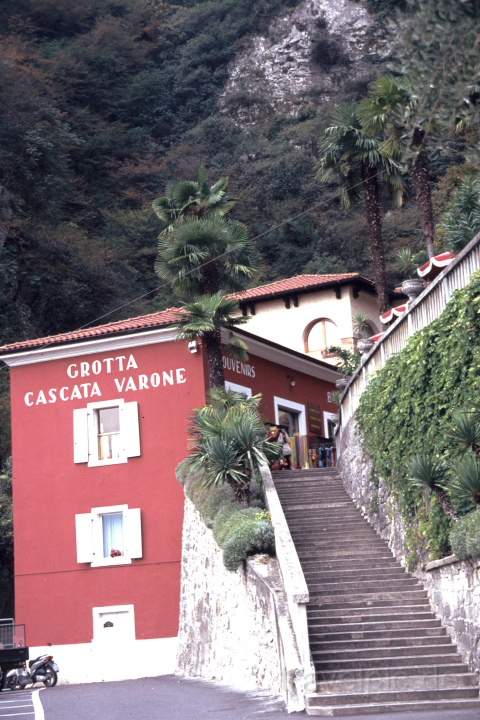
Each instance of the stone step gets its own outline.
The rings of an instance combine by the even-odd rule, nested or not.
[[[417,666],[422,664],[437,666],[462,664],[459,656],[454,652],[440,654],[433,651],[431,655],[422,654],[399,655],[396,650],[390,655],[380,656],[377,654],[372,657],[352,658],[345,659],[336,657],[333,659],[327,659],[318,655],[312,659],[316,669],[320,672],[350,670],[362,670],[380,668],[391,668]],[[348,658],[348,652],[344,654]],[[436,652],[436,647],[432,649]]]
[[[335,596],[328,598],[323,597],[311,598],[308,606],[321,608],[322,610],[341,609],[349,612],[349,608],[360,608],[364,607],[375,608],[388,608],[389,605],[394,606],[401,604],[405,607],[411,605],[417,605],[421,602],[428,603],[428,598],[427,593],[423,590],[419,591],[415,591],[396,593],[380,592],[376,595],[357,595],[351,598],[343,597],[339,599]]]
[[[375,630],[348,630],[346,629],[338,630],[339,626],[335,626],[335,632],[330,629],[326,632],[316,626],[309,623],[310,633],[310,639],[312,643],[317,641],[324,642],[334,642],[341,641],[350,642],[362,640],[367,641],[380,639],[380,640],[416,638],[418,640],[423,639],[426,643],[429,638],[440,637],[450,639],[442,625],[425,628],[404,627],[388,629],[383,628],[379,628]]]
[[[361,663],[365,660],[372,660],[391,659],[397,662],[404,658],[411,658],[423,655],[430,656],[434,656],[437,652],[443,656],[455,655],[457,647],[450,643],[449,645],[443,645],[439,647],[433,644],[429,645],[401,645],[401,646],[373,648],[368,647],[363,649],[357,646],[356,647],[334,650],[330,648],[323,650],[312,649],[312,658],[316,664],[328,664],[331,662],[340,662],[344,658],[349,661],[356,661]]]
[[[389,600],[395,603],[412,601],[427,600],[427,594],[425,590],[415,588],[384,590],[379,591],[378,587],[371,592],[360,590],[354,592],[350,589],[348,592],[334,591],[330,588],[329,592],[324,592],[310,591],[311,603],[320,603],[324,606],[336,607],[340,607],[342,602],[345,603],[354,602],[357,607],[359,603],[377,602],[381,602]]]
[[[334,705],[319,704],[318,698],[323,696],[308,696],[306,710],[308,715],[341,716],[365,714],[366,715],[383,713],[387,714],[393,712],[446,711],[472,709],[480,708],[480,698],[471,695],[469,690],[464,689],[456,692],[447,690],[442,691],[448,696],[444,698],[441,691],[415,691],[399,695],[392,694],[392,699],[387,699],[391,695],[387,693],[370,694],[371,702],[350,703],[347,695],[346,704],[341,704],[341,698],[338,698],[338,704]]]
[[[343,580],[352,580],[361,579],[367,577],[371,580],[376,579],[386,581],[390,579],[403,579],[409,577],[402,568],[393,566],[395,567],[380,568],[372,570],[360,569],[352,569],[339,571],[337,570],[308,570],[304,569],[304,575],[306,579],[314,580],[320,582],[328,583],[337,581],[340,577]]]
[[[360,623],[352,622],[339,624],[335,622],[339,619],[335,617],[331,624],[325,624],[324,619],[309,619],[308,625],[312,635],[320,633],[324,635],[334,634],[379,633],[413,631],[417,633],[424,631],[442,628],[440,620],[433,617],[425,620],[413,620],[404,616],[400,616],[401,619],[381,622],[364,622]]]
[[[312,652],[337,653],[337,651],[350,650],[352,655],[358,651],[365,651],[376,648],[381,649],[396,648],[400,649],[413,647],[418,648],[425,646],[434,647],[440,647],[442,652],[449,652],[449,649],[444,649],[444,646],[451,646],[452,639],[447,635],[430,636],[432,635],[420,636],[418,633],[411,636],[405,636],[391,637],[386,635],[375,638],[356,637],[343,640],[334,640],[319,636],[310,638],[310,644]]]
[[[364,668],[333,670],[316,670],[317,683],[347,682],[345,683],[356,682],[366,684],[385,679],[390,682],[403,681],[407,678],[413,683],[417,677],[429,676],[434,686],[443,676],[466,675],[471,675],[467,665],[457,661],[441,664],[429,664],[428,659],[423,664],[423,658],[419,657],[416,665]],[[476,681],[477,676],[472,674]]]
[[[329,595],[333,593],[337,595],[366,594],[377,594],[379,591],[379,581],[366,579],[362,581],[358,580],[353,582],[333,582],[326,584],[311,582],[308,586],[310,592],[316,596]],[[398,580],[388,580],[388,592],[399,592],[418,589],[422,587],[416,579],[402,579]]]
[[[368,704],[375,703],[417,701],[461,699],[474,698],[480,700],[477,687],[459,687],[440,689],[433,688],[417,689],[409,689],[406,682],[404,689],[372,691],[364,694],[356,692],[333,694],[324,694],[316,693],[309,696],[308,699],[309,705],[327,706]]]
[[[372,528],[361,519],[348,519],[344,518],[341,526],[337,523],[324,521],[320,522],[318,520],[308,519],[297,519],[293,520],[290,518],[289,524],[290,530],[296,529],[303,530],[316,529],[322,532],[349,532],[357,528],[363,528],[367,527]]]
[[[368,693],[382,691],[390,691],[403,690],[406,686],[411,690],[429,688],[438,690],[465,687],[472,687],[477,688],[478,682],[476,674],[472,673],[460,673],[437,674],[432,672],[431,674],[419,674],[404,676],[389,675],[384,677],[364,677],[357,679],[350,678],[342,680],[321,681],[317,683],[317,693],[330,693],[334,694],[356,692]],[[421,666],[417,671],[422,672]]]
[[[335,570],[341,571],[352,569],[352,562],[348,559],[336,559],[331,561],[314,558],[309,560],[305,559],[302,564],[304,572],[310,569],[328,572]],[[375,557],[373,565],[371,558],[360,559],[356,558],[354,565],[355,568],[360,570],[365,568],[370,569],[374,567],[379,569],[392,567],[401,568],[401,566],[390,554],[383,554]]]
[[[304,525],[298,526],[294,524],[290,525],[290,530],[291,534],[300,537],[309,537],[313,535],[323,539],[333,538],[338,539],[345,538],[345,539],[360,535],[377,539],[384,543],[383,539],[369,526],[364,523],[357,523],[354,525],[350,525],[347,531],[344,527],[330,528],[319,524],[315,525]]]
[[[384,550],[384,542],[377,538],[370,538],[360,535],[357,539],[365,541],[362,543],[352,543],[358,536],[353,536],[349,539],[341,539],[337,540],[334,538],[308,538],[305,540],[297,541],[296,545],[298,552],[313,549],[330,549],[334,551],[348,550],[355,554],[360,551],[364,551],[367,549],[375,549]]]
[[[404,615],[407,619],[418,620],[426,620],[431,618],[436,619],[427,600],[423,603],[406,607],[404,605],[381,607],[349,607],[346,613],[343,608],[337,610],[323,609],[309,605],[307,607],[307,612],[309,619],[314,619],[324,622],[334,622],[341,624],[350,622],[354,623],[401,620]]]

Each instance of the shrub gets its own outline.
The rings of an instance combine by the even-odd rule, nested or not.
[[[480,510],[475,510],[460,518],[453,526],[450,532],[450,541],[452,550],[460,560],[480,558]]]
[[[313,41],[311,53],[312,61],[321,68],[327,70],[336,65],[344,65],[350,62],[349,58],[345,53],[341,38],[335,35],[331,35],[322,33]]]
[[[236,570],[241,562],[249,556],[260,553],[274,554],[275,546],[274,533],[273,528],[269,522],[265,520],[259,520],[254,517],[242,517],[235,525],[233,530],[224,544],[223,558],[225,567],[231,571]]]

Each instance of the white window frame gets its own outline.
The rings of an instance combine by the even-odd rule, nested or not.
[[[103,631],[103,622],[105,618],[103,616],[111,614],[125,613],[129,620],[129,626],[127,635],[117,639],[122,641],[134,640],[136,639],[135,616],[134,604],[122,605],[98,607],[92,607],[93,631],[93,642],[109,642]],[[117,640],[114,636],[113,640]]]
[[[74,410],[74,464],[85,464],[89,467],[97,467],[127,463],[131,457],[137,457],[141,454],[140,443],[138,402],[127,402],[122,398],[88,403],[86,407]],[[98,410],[105,408],[119,408],[119,420],[121,451],[117,458],[99,459],[98,442]]]
[[[226,380],[224,384],[225,386],[225,390],[232,392],[239,393],[246,396],[249,400],[252,396],[252,389],[248,387]]]
[[[132,560],[141,558],[143,554],[142,543],[141,514],[139,508],[130,508],[125,504],[92,508],[90,513],[76,514],[77,558],[77,562],[81,563],[88,562],[92,568],[99,567],[132,564]],[[123,516],[124,554],[116,557],[103,557],[103,515],[121,512]],[[132,532],[135,532],[134,551],[129,546]],[[132,531],[131,523],[135,522],[135,527]]]
[[[306,406],[288,399],[282,398],[274,395],[274,403],[275,423],[278,425],[281,408],[284,408],[288,410],[292,410],[298,413],[299,431],[299,436],[307,436]]]
[[[327,440],[330,436],[329,435],[328,421],[330,420],[335,422],[335,424],[338,424],[337,419],[337,414],[325,411],[323,412],[324,424],[324,436]]]

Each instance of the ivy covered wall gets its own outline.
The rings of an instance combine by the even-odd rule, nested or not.
[[[373,460],[374,473],[372,481],[381,476],[397,501],[408,527],[407,540],[410,567],[414,567],[419,559],[428,554],[432,560],[450,553],[448,534],[451,521],[445,514],[434,496],[423,493],[409,477],[409,461],[415,453],[428,453],[437,459],[450,459],[448,430],[454,411],[460,409],[478,410],[480,406],[480,274],[476,272],[467,288],[456,292],[439,319],[412,337],[403,351],[390,359],[383,369],[376,374],[363,394],[357,416],[363,438],[364,448]]]

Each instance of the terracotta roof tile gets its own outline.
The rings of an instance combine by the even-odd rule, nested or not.
[[[156,328],[175,324],[178,319],[179,308],[170,308],[162,311],[96,326],[50,336],[22,341],[11,343],[0,347],[0,354],[8,354],[41,348],[52,345],[57,345],[84,340],[90,340],[105,336]]]
[[[303,291],[309,289],[313,289],[345,282],[355,279],[358,279],[374,287],[372,282],[358,273],[343,273],[339,274],[317,274],[299,275],[284,279],[279,280],[257,287],[232,294],[231,297],[239,301],[261,299],[284,295],[285,293]]]
[[[11,343],[0,347],[0,354],[4,355],[85,340],[89,340],[106,336],[157,328],[175,324],[178,319],[180,308],[170,308],[162,311],[96,326],[50,336]],[[280,280],[251,289],[232,294],[231,297],[239,301],[258,299],[280,296],[288,292],[302,291],[336,284],[357,279],[374,287],[370,280],[363,277],[358,273],[342,273],[344,274],[310,275],[300,275]]]

